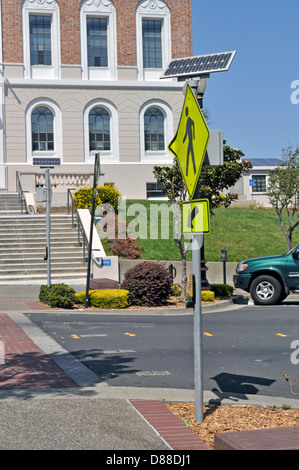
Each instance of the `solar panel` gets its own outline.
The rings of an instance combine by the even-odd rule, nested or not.
[[[278,166],[283,163],[283,160],[282,160],[275,158],[254,158],[249,160],[251,161],[251,162],[254,167],[257,166],[261,166],[265,167],[266,166],[271,167]]]
[[[46,157],[34,157],[32,162],[34,166],[49,167],[56,166],[61,164],[60,158]]]
[[[235,55],[237,51],[233,51],[229,52],[219,53],[207,55],[197,56],[186,58],[176,59],[172,60],[164,73],[160,78],[183,77],[199,76],[205,74],[213,72],[227,71],[228,70]]]

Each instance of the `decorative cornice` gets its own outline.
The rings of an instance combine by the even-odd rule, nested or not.
[[[29,9],[49,9],[54,10],[58,9],[58,5],[56,1],[57,0],[25,0],[23,7]]]
[[[85,0],[82,2],[81,9],[84,11],[89,11],[106,12],[110,12],[114,11],[114,6],[111,0]]]
[[[161,0],[141,0],[139,4],[138,5],[137,10],[139,13],[146,14],[151,14],[155,13],[162,14],[168,14],[169,10],[165,2]]]

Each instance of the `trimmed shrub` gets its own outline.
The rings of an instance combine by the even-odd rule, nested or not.
[[[179,297],[181,295],[182,289],[180,285],[181,284],[173,284],[171,287],[171,295],[176,296],[174,297]]]
[[[39,300],[44,303],[47,303],[48,297],[48,289],[49,289],[47,285],[41,285],[40,290],[39,296]]]
[[[211,284],[210,287],[210,289],[214,292],[216,297],[231,297],[233,293],[233,287],[229,285],[225,284]]]
[[[215,293],[212,291],[201,291],[201,297],[202,301],[214,301],[215,297]]]
[[[89,302],[90,306],[106,309],[120,309],[128,307],[128,298],[129,292],[125,290],[121,289],[102,289],[98,290],[93,290],[89,291]],[[77,302],[80,303],[85,304],[86,292],[81,292],[75,295]]]
[[[116,239],[112,241],[111,247],[112,251],[112,255],[127,259],[140,259],[141,255],[141,251],[143,247],[138,245],[137,241],[128,237],[125,239]]]
[[[139,243],[138,239],[130,238],[127,232],[128,221],[120,220],[119,216],[115,216],[110,213],[105,216],[100,222],[102,227],[103,233],[107,238],[103,238],[101,233],[101,238],[106,241],[105,247],[112,255],[128,259],[139,259],[141,256],[141,252],[143,248]],[[125,231],[125,239],[123,233],[119,238],[119,226],[122,226],[121,231]]]
[[[118,200],[121,195],[119,191],[115,186],[111,185],[106,185],[104,186],[97,186],[97,196],[95,202],[96,207],[102,204],[108,204],[112,207],[117,215],[118,210]],[[77,209],[87,208],[92,205],[92,201],[93,185],[87,185],[80,188],[75,191],[74,196],[75,201]]]
[[[92,200],[93,186],[91,185],[87,185],[85,186],[80,188],[76,190],[74,194],[74,198],[76,206],[78,209],[89,208],[92,204]],[[103,202],[101,200],[98,194],[97,197],[95,201],[95,205],[97,206]]]
[[[83,292],[77,293],[75,294],[76,302],[76,303],[81,304],[85,304],[86,293],[85,291]]]
[[[76,301],[75,290],[67,285],[62,283],[58,284],[53,284],[48,287],[47,285],[42,285],[40,289],[39,299],[40,301],[49,305],[52,307],[61,308],[72,308]]]
[[[129,290],[129,302],[134,305],[139,306],[145,306],[152,307],[166,304],[168,298],[171,293],[171,281],[169,277],[168,269],[158,262],[148,261],[144,261],[129,269],[125,274],[125,278],[121,286],[124,289]]]
[[[119,191],[114,185],[109,184],[107,185],[101,186],[97,186],[98,196],[104,205],[105,204],[110,204],[113,208],[116,215],[118,212],[118,206],[119,198],[121,197],[121,193]]]

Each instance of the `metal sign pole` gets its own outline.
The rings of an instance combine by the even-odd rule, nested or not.
[[[51,211],[51,195],[50,174],[50,170],[49,168],[45,168],[45,174],[46,196],[46,219],[47,241],[46,249],[47,263],[47,282],[48,288],[51,284],[51,256],[50,241],[51,219],[50,213]]]
[[[231,51],[226,53],[206,55],[189,58],[173,59],[161,78],[177,77],[179,81],[187,80],[189,84],[185,83],[185,101],[183,109],[188,120],[183,119],[182,113],[177,133],[168,147],[169,151],[174,154],[178,162],[191,201],[199,198],[199,188],[196,184],[207,149],[210,133],[201,112],[204,91],[206,85],[205,80],[213,72],[227,71],[237,51]],[[194,288],[194,367],[196,421],[203,421],[203,384],[202,361],[202,333],[201,288],[209,283],[201,272],[201,248],[203,244],[203,235],[198,235],[194,233],[192,239],[192,252]],[[190,86],[197,104],[193,110],[188,108],[190,103],[192,105],[193,100],[188,100],[190,95],[188,92]],[[189,157],[191,153],[194,172],[197,176],[190,179],[189,166]],[[211,166],[223,166],[223,151],[218,161]],[[187,159],[183,144],[188,136]],[[192,228],[192,208],[190,211],[191,226]],[[194,134],[194,123],[197,129]],[[195,111],[199,107],[200,113]]]
[[[203,422],[204,417],[203,414],[203,352],[202,339],[203,335],[202,330],[202,308],[201,291],[202,285],[201,262],[201,250],[203,243],[203,235],[195,235],[192,239],[192,265],[195,285],[194,288],[194,298],[193,321],[194,347],[194,377],[195,399],[195,418],[196,422]],[[197,96],[198,81],[195,80],[189,83],[196,98]],[[199,184],[197,183],[196,189],[193,198],[195,200],[199,198]],[[200,104],[202,108],[202,101]]]
[[[192,263],[195,287],[193,287],[194,291],[194,300],[195,298],[193,313],[194,346],[194,376],[195,398],[195,416],[196,422],[203,422],[203,370],[202,347],[202,314],[201,291],[201,257],[202,235],[195,235],[192,239]]]
[[[40,168],[45,170],[45,191],[42,196],[37,190],[37,198],[41,197],[40,198],[39,202],[46,202],[46,232],[47,230],[46,239],[46,255],[44,260],[47,260],[47,282],[48,288],[51,284],[51,255],[50,242],[51,220],[51,195],[50,172],[50,168],[54,168],[56,166],[60,166],[61,162],[60,158],[56,157],[33,157],[32,162],[33,166],[39,166]]]

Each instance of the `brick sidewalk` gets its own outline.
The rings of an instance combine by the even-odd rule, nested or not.
[[[8,315],[2,313],[0,316],[0,332],[1,350],[4,350],[4,357],[0,357],[0,390],[19,389],[63,388],[77,386],[41,349],[39,349],[36,345]]]
[[[130,402],[134,407],[143,417],[156,431],[171,447],[174,450],[211,450],[211,448],[204,442],[189,428],[165,406],[164,406],[162,402],[157,400],[153,400],[131,399]]]

